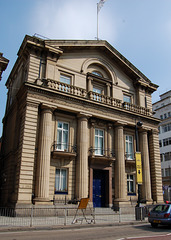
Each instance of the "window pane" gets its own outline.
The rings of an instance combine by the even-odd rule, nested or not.
[[[72,78],[68,77],[70,76],[60,75],[60,82],[68,84],[70,84],[70,79]]]
[[[58,122],[58,128],[62,128],[62,123],[60,122]]]
[[[61,189],[62,191],[66,191],[67,189],[67,183],[66,174],[66,170],[61,170]]]
[[[57,134],[57,149],[61,149],[62,147],[61,142],[62,144],[62,130],[58,129]]]
[[[67,191],[67,170],[65,169],[56,169],[55,182],[55,191],[59,192],[60,191]]]
[[[93,92],[95,92],[99,94],[103,93],[101,92],[103,91],[99,88],[95,87],[93,87]]]
[[[66,123],[64,123],[63,126],[64,129],[67,130],[68,130],[68,124]]]
[[[60,170],[58,169],[56,169],[55,183],[55,190],[58,191],[59,191],[60,177]]]
[[[131,96],[125,95],[123,97],[123,101],[126,102],[131,103]]]

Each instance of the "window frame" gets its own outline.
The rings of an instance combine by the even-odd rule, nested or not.
[[[127,173],[127,195],[136,195],[136,188],[135,185],[136,187],[135,180],[135,174]],[[130,185],[132,182],[133,185],[132,186]],[[133,188],[133,189],[131,192],[130,189]],[[133,179],[130,178],[132,175]]]
[[[54,194],[68,194],[68,169],[66,168],[56,168],[55,171],[55,183],[54,190]],[[61,189],[60,191],[60,187],[62,186],[62,171],[65,171],[66,175],[65,173],[66,180],[65,181],[66,184],[65,189]],[[59,188],[58,190],[56,189],[57,185],[56,187],[57,175],[57,170],[59,170],[59,182],[60,180],[59,184]]]
[[[127,93],[123,93],[123,102],[125,102],[131,104],[132,104],[132,95]],[[130,103],[129,101],[125,101],[125,98],[129,98],[130,99]]]
[[[129,160],[134,160],[134,139],[133,135],[129,134],[125,134],[125,148],[126,159]],[[130,148],[129,146],[131,145],[128,143],[132,143],[132,153],[130,153],[130,150],[129,152]],[[129,141],[129,138],[128,140],[126,139],[127,137],[131,138],[130,137],[132,138],[132,142]],[[127,142],[128,144],[128,153],[127,150]],[[132,154],[132,159],[131,157]]]
[[[57,134],[56,138],[57,142],[57,151],[68,151],[69,147],[69,133],[70,129],[69,127],[69,122],[66,122],[58,120],[57,123]],[[68,125],[68,129],[67,130],[63,128],[64,127],[60,128],[58,126],[59,123],[62,123],[62,126],[65,124],[66,124]],[[61,129],[62,133],[61,136],[62,138],[60,142],[58,142],[58,133],[60,129]],[[64,136],[64,132],[67,132],[67,142],[65,143],[63,142]],[[58,144],[61,144],[61,148],[58,148]],[[66,148],[63,147],[66,145]]]
[[[95,144],[95,156],[103,156],[104,154],[104,136],[105,138],[104,134],[104,130],[99,128],[95,128],[94,136]],[[102,139],[102,146],[99,147],[100,140],[99,142],[99,140]],[[99,134],[100,130],[103,134],[102,136],[100,135]],[[98,140],[97,142],[98,143],[96,147],[96,136]],[[96,131],[98,131],[98,135],[96,135]],[[100,152],[102,153],[99,153]]]

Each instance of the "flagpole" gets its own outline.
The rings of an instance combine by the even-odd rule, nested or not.
[[[97,41],[98,39],[98,11],[99,13],[98,8],[98,2],[97,5]]]

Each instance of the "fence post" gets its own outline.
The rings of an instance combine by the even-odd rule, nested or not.
[[[95,208],[93,208],[93,213],[94,225],[95,223]]]
[[[33,217],[33,204],[31,207],[31,214],[30,223],[30,227],[32,227]]]
[[[65,207],[64,212],[64,224],[66,227],[67,219],[67,209]]]
[[[119,207],[119,224],[121,221],[121,207]]]

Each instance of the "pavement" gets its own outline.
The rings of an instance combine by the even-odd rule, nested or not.
[[[27,226],[0,226],[0,232],[7,232],[12,231],[10,232],[27,231],[33,231],[50,230],[57,230],[74,229],[88,228],[99,227],[116,226],[117,226],[136,225],[149,223],[148,222],[147,218],[146,220],[140,221],[121,222],[109,223],[93,223],[89,224],[87,223],[81,224],[75,223],[77,224],[67,225],[51,225],[31,226],[33,227]]]

